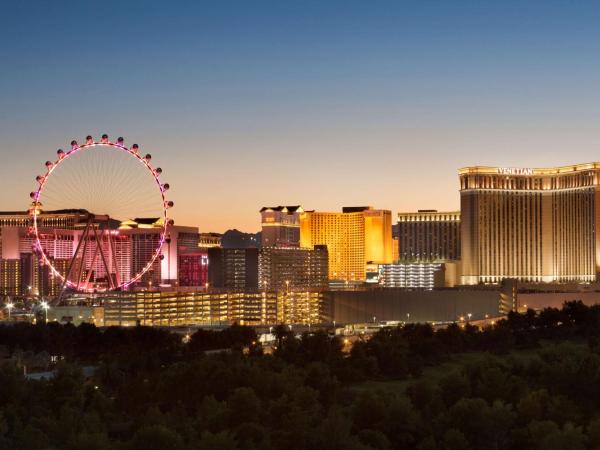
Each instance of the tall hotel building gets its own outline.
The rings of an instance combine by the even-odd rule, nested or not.
[[[191,227],[174,225],[167,228],[167,237],[161,251],[162,260],[156,259],[148,272],[140,280],[141,284],[153,284],[178,285],[180,273],[178,265],[181,255],[198,253],[199,243],[199,233],[197,227]],[[131,268],[132,274],[138,273],[147,265],[159,244],[163,224],[162,220],[154,218],[137,218],[121,222],[119,229],[120,234],[128,237],[131,241]],[[201,275],[189,277],[189,273],[185,275],[187,282],[192,279],[200,280]],[[185,268],[186,272],[190,267],[189,265]]]
[[[469,167],[459,170],[462,220],[462,284],[496,283],[505,278],[513,278],[524,281],[537,282],[594,281],[600,272],[600,162],[561,167],[524,169],[488,167]]]
[[[301,206],[278,206],[276,207],[263,207],[260,211],[261,215],[262,233],[262,247],[299,247],[300,243],[300,214],[304,212]]]
[[[440,212],[436,210],[420,210],[415,213],[399,213],[397,227],[399,251],[399,261],[404,262],[423,262],[454,261],[460,259],[460,211]]]
[[[342,212],[325,212],[305,211],[300,214],[300,245],[304,248],[312,248],[317,245],[327,245],[329,261],[329,278],[336,280],[361,281],[366,279],[366,267],[368,262],[379,264],[391,263],[393,257],[391,223],[391,210],[376,210],[370,207],[344,207]]]

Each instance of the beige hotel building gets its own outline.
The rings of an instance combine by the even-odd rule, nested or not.
[[[512,278],[529,282],[540,282],[595,281],[600,271],[600,162],[552,168],[522,168],[468,167],[459,170],[461,202],[461,251],[463,284],[496,283],[505,278]]]

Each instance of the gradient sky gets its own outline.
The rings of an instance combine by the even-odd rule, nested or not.
[[[164,170],[164,179],[171,184],[176,223],[199,226],[202,231],[223,231],[231,227],[256,232],[260,226],[258,211],[262,205],[301,204],[307,209],[340,210],[343,205],[369,205],[398,212],[422,208],[455,209],[459,207],[457,168],[469,165],[540,167],[600,160],[600,3],[580,1],[298,1],[19,1],[0,3],[0,179],[2,186],[0,209],[25,209],[41,165],[72,139],[105,132],[140,144]]]

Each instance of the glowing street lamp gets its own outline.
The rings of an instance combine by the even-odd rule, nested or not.
[[[467,314],[468,318],[469,323],[470,322],[472,315],[473,314],[469,313]]]
[[[41,303],[41,307],[45,310],[45,318],[46,324],[48,321],[48,312],[49,306],[47,302],[46,301],[42,301]]]
[[[8,311],[8,319],[10,322],[11,318],[11,310],[13,309],[14,305],[12,302],[8,302],[6,305],[6,307]]]

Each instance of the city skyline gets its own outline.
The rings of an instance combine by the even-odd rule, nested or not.
[[[165,180],[171,183],[175,222],[218,233],[234,227],[251,233],[260,229],[259,210],[263,205],[297,204],[319,211],[340,211],[343,206],[368,205],[397,212],[421,209],[457,210],[460,202],[458,168],[475,165],[510,167],[550,167],[599,160],[594,154],[600,141],[595,122],[600,113],[600,96],[595,87],[600,79],[598,7],[589,3],[543,2],[488,4],[427,2],[404,9],[404,3],[381,2],[375,7],[357,2],[232,4],[224,5],[184,2],[175,10],[155,2],[84,4],[77,2],[37,3],[33,9],[22,3],[3,6],[0,52],[8,63],[0,75],[0,95],[4,101],[0,121],[3,191],[2,210],[26,210],[35,178],[56,149],[87,135],[124,136],[127,143],[138,143],[165,171]]]
[[[0,449],[140,450],[495,449],[600,449],[600,205],[600,3],[587,1],[361,0],[174,0],[21,0],[0,4],[0,181],[0,381]]]

